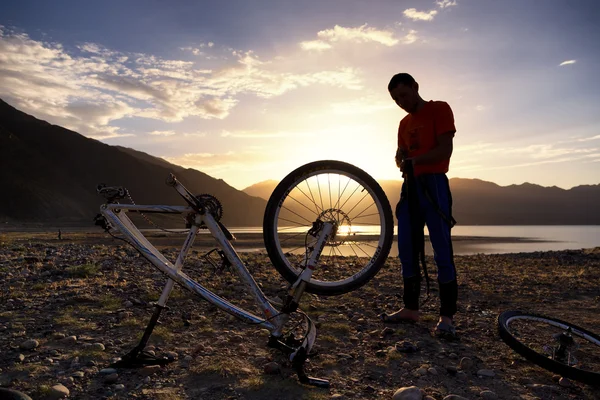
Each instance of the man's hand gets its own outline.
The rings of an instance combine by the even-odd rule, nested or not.
[[[396,164],[400,171],[404,172],[404,158],[402,150],[399,148],[398,147],[395,157]]]

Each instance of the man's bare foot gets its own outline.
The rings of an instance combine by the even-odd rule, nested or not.
[[[414,310],[403,308],[395,313],[389,314],[382,314],[382,318],[383,322],[390,323],[415,322],[419,322],[420,314],[418,310]]]
[[[440,316],[439,320],[435,329],[434,332],[436,336],[450,340],[457,340],[458,338],[455,327],[454,327],[452,319],[448,317],[444,316]]]

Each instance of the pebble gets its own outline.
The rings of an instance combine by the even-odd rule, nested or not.
[[[485,391],[480,392],[480,397],[485,400],[493,400],[498,399],[498,395],[494,392],[489,390],[485,390]]]
[[[104,378],[104,382],[108,384],[116,383],[119,377],[118,373],[115,373],[108,375]]]
[[[38,347],[40,343],[37,340],[33,339],[29,339],[22,343],[21,342],[20,348],[24,350],[32,350]]]
[[[105,345],[101,343],[93,343],[90,347],[92,350],[97,351],[104,351],[105,349]]]
[[[281,369],[280,368],[279,364],[278,364],[275,362],[271,362],[266,364],[265,364],[263,369],[266,374],[270,374],[274,375],[275,374],[279,374]]]
[[[463,370],[467,370],[473,367],[474,363],[473,363],[472,359],[471,359],[467,357],[463,357],[460,361],[459,366],[459,368]]]
[[[71,376],[75,378],[83,378],[85,375],[86,374],[82,371],[78,371],[74,372]]]
[[[101,370],[98,372],[102,375],[109,375],[117,373],[117,370],[113,368],[105,368]]]
[[[452,394],[449,395],[443,398],[443,400],[470,400],[466,398],[458,395]]]
[[[61,384],[57,384],[57,385],[52,386],[48,394],[51,399],[59,399],[68,397],[70,393],[69,389],[65,387],[65,386]]]
[[[117,391],[121,391],[125,390],[125,385],[123,384],[117,384],[116,386],[115,384],[114,390]]]
[[[558,382],[560,386],[565,387],[572,387],[573,385],[569,379],[567,378],[561,377]]]
[[[415,386],[411,386],[409,387],[404,387],[397,390],[394,394],[392,400],[422,400],[423,396],[421,389]]]
[[[479,376],[488,377],[494,377],[495,375],[495,374],[492,370],[486,369],[481,369],[477,371],[477,375]]]
[[[140,374],[143,376],[149,376],[159,371],[161,367],[158,365],[149,365],[144,367],[140,370]]]
[[[61,342],[68,345],[71,344],[75,344],[77,341],[77,337],[73,335],[72,336],[68,336],[62,339]]]
[[[17,357],[17,359],[19,362],[23,362],[25,358],[25,357],[23,354],[19,354]]]

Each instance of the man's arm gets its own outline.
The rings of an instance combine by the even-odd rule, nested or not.
[[[413,165],[422,164],[433,164],[449,159],[452,153],[453,149],[453,142],[454,132],[450,131],[437,136],[438,145],[434,148],[426,153],[416,156],[412,158]]]

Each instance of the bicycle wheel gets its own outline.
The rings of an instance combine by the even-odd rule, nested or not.
[[[304,268],[317,241],[319,227],[324,223],[331,223],[334,231],[325,243],[318,265],[306,290],[311,293],[323,295],[335,295],[349,292],[367,283],[380,269],[388,256],[393,240],[393,216],[387,197],[377,182],[364,171],[350,164],[338,161],[317,161],[300,167],[284,178],[275,189],[267,204],[263,224],[264,243],[273,265],[284,278],[292,284]]]
[[[589,384],[596,385],[600,384],[600,336],[570,323],[557,319],[537,314],[518,311],[505,311],[498,318],[498,328],[500,336],[505,343],[518,353],[530,361],[548,370],[566,377]]]

